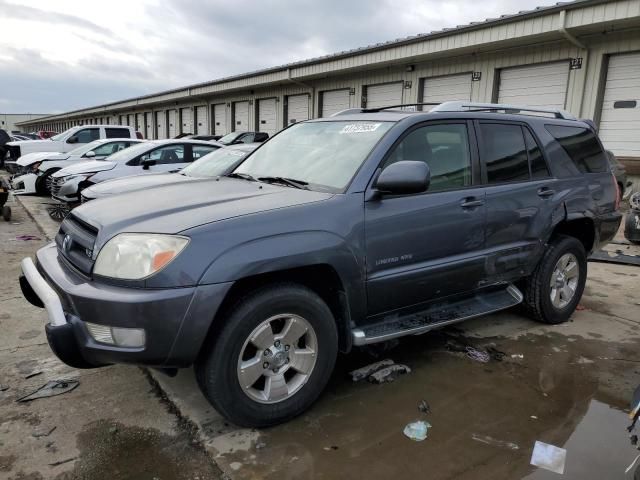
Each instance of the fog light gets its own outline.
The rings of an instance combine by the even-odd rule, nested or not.
[[[143,347],[146,341],[146,337],[144,329],[114,327],[84,322],[91,336],[96,342],[114,345],[122,347]]]

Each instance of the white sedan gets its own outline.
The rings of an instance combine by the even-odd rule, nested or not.
[[[109,138],[95,141],[82,145],[67,153],[49,152],[34,152],[23,155],[16,162],[16,172],[11,179],[11,184],[15,194],[49,194],[50,175],[61,169],[88,160],[100,160],[143,141],[129,138]]]
[[[182,139],[164,140],[148,141],[114,154],[104,160],[82,162],[55,172],[52,176],[51,189],[52,196],[56,199],[68,203],[75,203],[79,201],[81,191],[87,187],[108,180],[134,175],[177,171],[193,161],[223,146],[214,142]]]

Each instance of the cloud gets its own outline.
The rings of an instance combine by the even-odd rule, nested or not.
[[[315,57],[498,16],[541,5],[551,5],[556,0],[484,0],[406,0],[400,4],[393,0],[289,0],[237,1],[161,0],[111,0],[107,2],[28,0],[0,1],[0,97],[9,102],[2,105],[3,112],[44,111],[65,111],[99,104]]]

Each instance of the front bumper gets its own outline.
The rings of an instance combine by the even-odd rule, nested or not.
[[[90,368],[115,363],[124,363],[158,367],[185,367],[191,365],[197,356],[216,312],[231,285],[230,283],[158,290],[120,287],[98,283],[76,273],[59,259],[55,244],[51,244],[37,251],[35,264],[29,257],[21,262],[23,274],[19,282],[25,298],[35,306],[43,307],[47,310],[49,321],[46,327],[47,339],[54,353],[64,362],[76,368]],[[139,348],[120,347],[95,341],[88,332],[85,322],[108,326],[126,328],[141,328],[145,330],[146,344]]]
[[[23,174],[18,176],[14,176],[10,179],[10,183],[14,194],[29,194],[36,193],[36,183],[38,176],[32,172],[27,174]]]
[[[80,183],[85,182],[83,177],[70,179],[62,182],[57,178],[54,178],[52,188],[52,197],[57,200],[67,203],[76,203],[80,201]]]

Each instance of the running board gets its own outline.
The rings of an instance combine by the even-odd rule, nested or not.
[[[386,341],[403,336],[422,334],[434,329],[512,307],[522,302],[523,296],[515,285],[509,284],[506,288],[478,293],[470,297],[454,302],[440,302],[432,304],[425,310],[417,313],[403,316],[392,316],[384,321],[352,330],[353,344],[359,346]]]

